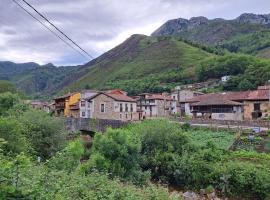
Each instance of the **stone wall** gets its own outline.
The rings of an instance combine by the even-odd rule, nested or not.
[[[267,101],[245,101],[244,104],[244,119],[247,120],[252,120],[252,112],[254,112],[254,104],[256,103],[260,103],[260,108],[262,112],[262,118],[265,117],[269,116],[270,114],[270,109],[269,102]]]
[[[103,119],[119,120],[124,121],[138,120],[138,114],[136,111],[136,103],[133,103],[133,112],[125,112],[125,104],[132,104],[128,102],[118,102],[123,104],[123,112],[117,112],[115,108],[114,109],[115,103],[117,101],[115,101],[111,98],[103,94],[100,94],[100,95],[96,97],[92,100],[93,102],[92,109],[93,107],[92,114],[92,118]],[[104,104],[105,106],[105,112],[101,112],[101,104]],[[130,111],[130,105],[128,105],[129,109]]]
[[[83,131],[100,132],[105,132],[108,127],[115,128],[120,128],[128,124],[129,123],[118,120],[99,119],[95,119],[77,118],[65,118],[65,128],[67,132],[72,133],[79,131]]]

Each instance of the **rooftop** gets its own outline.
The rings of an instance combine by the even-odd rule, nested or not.
[[[87,99],[88,100],[89,100],[93,99],[102,94],[107,96],[115,100],[116,101],[132,102],[136,102],[136,100],[126,95],[120,94],[114,94],[102,92],[99,93]]]

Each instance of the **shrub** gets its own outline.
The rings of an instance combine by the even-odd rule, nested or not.
[[[30,110],[22,114],[19,119],[24,128],[24,133],[34,149],[36,155],[42,157],[40,158],[46,159],[51,157],[58,151],[62,149],[65,142],[65,134],[63,121],[61,119],[52,117],[46,113],[42,111],[36,110]]]
[[[131,132],[127,130],[117,129],[108,129],[104,135],[100,134],[96,134],[95,138],[93,142],[93,147],[90,160],[87,163],[82,169],[87,173],[91,173],[92,171],[97,170],[103,172],[108,172],[113,177],[119,177],[124,180],[128,180],[140,184],[141,182],[145,182],[148,177],[147,173],[142,173],[140,166],[141,159],[140,154],[140,144],[134,142],[131,137],[132,136]]]

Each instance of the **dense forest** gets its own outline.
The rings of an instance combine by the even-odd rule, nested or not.
[[[217,132],[206,129],[200,129],[192,128],[186,124],[181,125],[163,120],[153,120],[132,124],[120,129],[109,129],[104,133],[97,133],[91,143],[86,140],[82,140],[79,133],[74,135],[72,140],[67,140],[70,136],[65,132],[62,119],[53,117],[46,113],[32,109],[26,105],[19,95],[6,91],[0,95],[0,199],[161,199],[180,199],[179,192],[169,193],[166,185],[180,189],[184,191],[189,189],[195,191],[205,188],[210,191],[215,190],[222,196],[227,196],[265,199],[270,197],[270,159],[269,154],[241,150],[233,151],[228,150],[236,137],[230,132]]]

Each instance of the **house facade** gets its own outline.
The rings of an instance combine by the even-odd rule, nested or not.
[[[71,93],[58,97],[54,99],[55,105],[55,114],[56,116],[73,117],[78,117],[79,115],[79,102],[81,94],[78,92],[74,92],[76,93]]]
[[[91,118],[102,119],[118,120],[125,121],[130,121],[139,120],[137,111],[136,100],[121,93],[110,93],[100,92],[95,95],[87,99],[90,105],[90,114]]]
[[[92,118],[91,113],[92,115],[91,108],[91,103],[88,101],[86,100],[93,96],[97,94],[98,92],[99,91],[91,90],[85,90],[81,92],[81,97],[79,103],[79,110],[80,112],[79,117],[82,118]]]
[[[244,118],[248,120],[261,119],[266,118],[270,116],[270,101],[269,90],[269,86],[261,86],[255,91],[251,91],[248,96],[244,101]]]
[[[210,94],[199,96],[188,100],[185,102],[190,104],[190,108],[194,118],[200,117],[208,119],[225,120],[257,120],[264,119],[270,116],[269,90],[267,87],[259,87],[258,89],[253,91],[237,92],[230,92],[224,93]]]
[[[203,95],[203,93],[195,91],[189,90],[174,90],[171,94],[172,100],[173,98],[172,107],[172,114],[181,114],[181,116],[185,116],[186,115],[190,116],[192,115],[189,104],[185,102],[188,99],[190,99],[197,96]]]
[[[146,93],[139,95],[137,98],[137,104],[139,115],[139,119],[156,118],[168,117],[172,112],[172,105],[173,101],[170,95],[164,94],[153,94]]]

